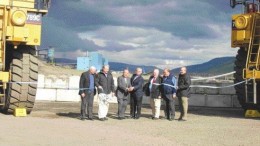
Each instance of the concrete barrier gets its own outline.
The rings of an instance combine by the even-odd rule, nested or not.
[[[36,96],[36,100],[49,101],[56,101],[57,95],[57,90],[55,89],[46,89],[38,88],[37,91]]]
[[[76,88],[80,87],[79,86],[79,82],[80,76],[59,76],[59,77],[52,75],[44,76],[46,75],[39,74],[38,81],[38,88],[36,98],[36,100],[60,101],[69,101],[80,102],[80,97]],[[218,89],[198,88],[191,88],[191,97],[189,100],[189,106],[195,106],[218,107],[240,107],[239,103],[235,94],[235,91],[233,87],[229,88]],[[208,82],[194,82],[193,85],[219,86],[217,87],[225,86],[233,84],[232,82],[228,83]],[[150,100],[149,97],[143,96],[143,104],[150,104]],[[114,97],[110,103],[117,103],[117,99],[118,98]],[[115,86],[117,85],[117,78],[114,78]],[[97,94],[94,99],[94,102],[97,102]],[[176,104],[178,104],[178,100],[176,98]]]

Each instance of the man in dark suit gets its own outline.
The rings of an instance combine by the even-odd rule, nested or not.
[[[118,77],[117,81],[118,85],[117,87],[116,94],[118,101],[118,119],[121,120],[125,118],[125,113],[128,102],[129,94],[128,89],[129,89],[131,85],[130,82],[129,73],[128,69],[125,69],[122,76]]]
[[[135,119],[139,119],[141,114],[141,110],[143,94],[143,86],[144,80],[142,76],[142,70],[141,68],[137,68],[135,73],[131,78],[131,88],[130,86],[129,91],[131,94],[130,103],[131,105],[130,110],[131,117]]]
[[[91,120],[93,120],[93,104],[94,96],[96,91],[95,90],[95,85],[94,87],[95,82],[94,75],[96,72],[96,68],[92,66],[91,66],[89,70],[83,73],[82,74],[80,78],[79,89],[80,87],[79,94],[81,97],[81,120],[85,120],[87,115],[86,114],[86,107],[87,109],[88,119]]]

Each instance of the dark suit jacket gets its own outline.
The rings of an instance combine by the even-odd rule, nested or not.
[[[119,76],[121,77],[118,77],[117,81],[117,85],[116,96],[119,98],[127,99],[129,95],[128,91],[126,89],[130,87],[131,86],[130,79],[131,78],[126,78],[126,81],[125,78],[123,76]]]
[[[144,80],[142,76],[137,76],[139,77],[135,78],[136,77],[135,73],[131,78],[131,86],[135,88],[134,89],[131,93],[131,96],[134,97],[142,97],[143,95],[143,86]]]
[[[89,88],[90,84],[90,81],[89,76],[90,72],[88,70],[87,72],[83,72],[81,75],[79,84],[79,88]],[[86,93],[84,94],[88,93],[89,90],[87,89],[83,89],[85,90],[79,90],[79,95],[81,95],[82,93]],[[94,87],[94,95],[96,93],[96,89]],[[95,74],[94,76],[94,85],[95,83]]]
[[[149,87],[151,83],[151,81],[154,77],[155,76],[151,76],[149,79],[147,87],[148,89],[147,88],[148,92],[147,91],[149,97],[150,96],[152,98],[158,98],[160,95],[161,97],[162,87],[161,85],[152,85],[152,87],[150,91]],[[154,83],[159,84],[161,84],[163,80],[163,78],[159,76],[156,78],[156,82],[155,80]]]
[[[109,94],[112,92],[114,92],[115,88],[114,90],[114,82],[112,74],[110,72],[107,74],[107,78],[103,72],[99,72],[101,73],[98,73],[95,79],[95,84],[97,88],[99,87],[97,86],[102,86],[103,90],[98,89],[98,92],[98,93],[102,93]]]

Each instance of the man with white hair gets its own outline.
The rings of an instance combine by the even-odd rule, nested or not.
[[[149,86],[148,90],[150,91],[146,92],[149,94],[146,96],[150,96],[150,103],[152,111],[152,119],[155,120],[159,119],[160,114],[161,100],[161,84],[163,80],[162,77],[159,76],[159,69],[154,69],[153,74],[149,79],[149,83],[148,81]]]
[[[103,96],[105,97],[109,97],[114,96],[115,89],[114,86],[114,82],[112,74],[109,71],[109,65],[104,65],[101,72],[97,74],[95,84],[98,89],[99,96],[100,100]],[[108,120],[106,116],[107,116],[109,105],[110,104],[106,101],[107,102],[99,102],[99,106],[98,115],[99,119],[102,121]]]
[[[93,66],[91,66],[89,70],[85,72],[83,72],[80,78],[79,86],[80,90],[79,89],[79,94],[81,97],[81,120],[84,120],[88,117],[89,120],[93,120],[93,104],[94,96],[96,92],[95,87],[95,80],[94,76],[96,72],[96,68]],[[86,108],[87,110],[87,115],[86,112]]]
[[[136,68],[136,70],[135,74],[131,77],[130,82],[131,80],[131,86],[128,90],[130,93],[130,110],[131,118],[135,119],[139,119],[141,114],[141,110],[143,94],[143,86],[144,80],[142,76],[142,69],[140,68]]]

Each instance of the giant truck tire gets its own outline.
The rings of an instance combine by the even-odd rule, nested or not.
[[[246,66],[247,54],[247,50],[246,52],[245,48],[240,48],[238,51],[235,62],[234,72],[235,70],[234,79],[234,83],[238,83],[244,81],[243,76],[243,70]],[[244,110],[251,109],[255,109],[260,110],[260,104],[259,100],[260,96],[260,82],[258,82],[257,91],[259,91],[257,95],[258,99],[258,103],[259,104],[255,105],[251,103],[246,103],[246,92],[245,83],[235,86],[236,94],[237,94],[237,98],[240,104]]]
[[[15,108],[19,107],[26,108],[28,114],[31,112],[34,105],[37,87],[38,73],[38,60],[35,56],[35,48],[34,48],[30,46],[20,46],[12,52],[12,57],[13,55],[10,65],[10,78],[11,84],[8,84],[6,93],[6,97],[5,110],[9,113],[13,113]]]

